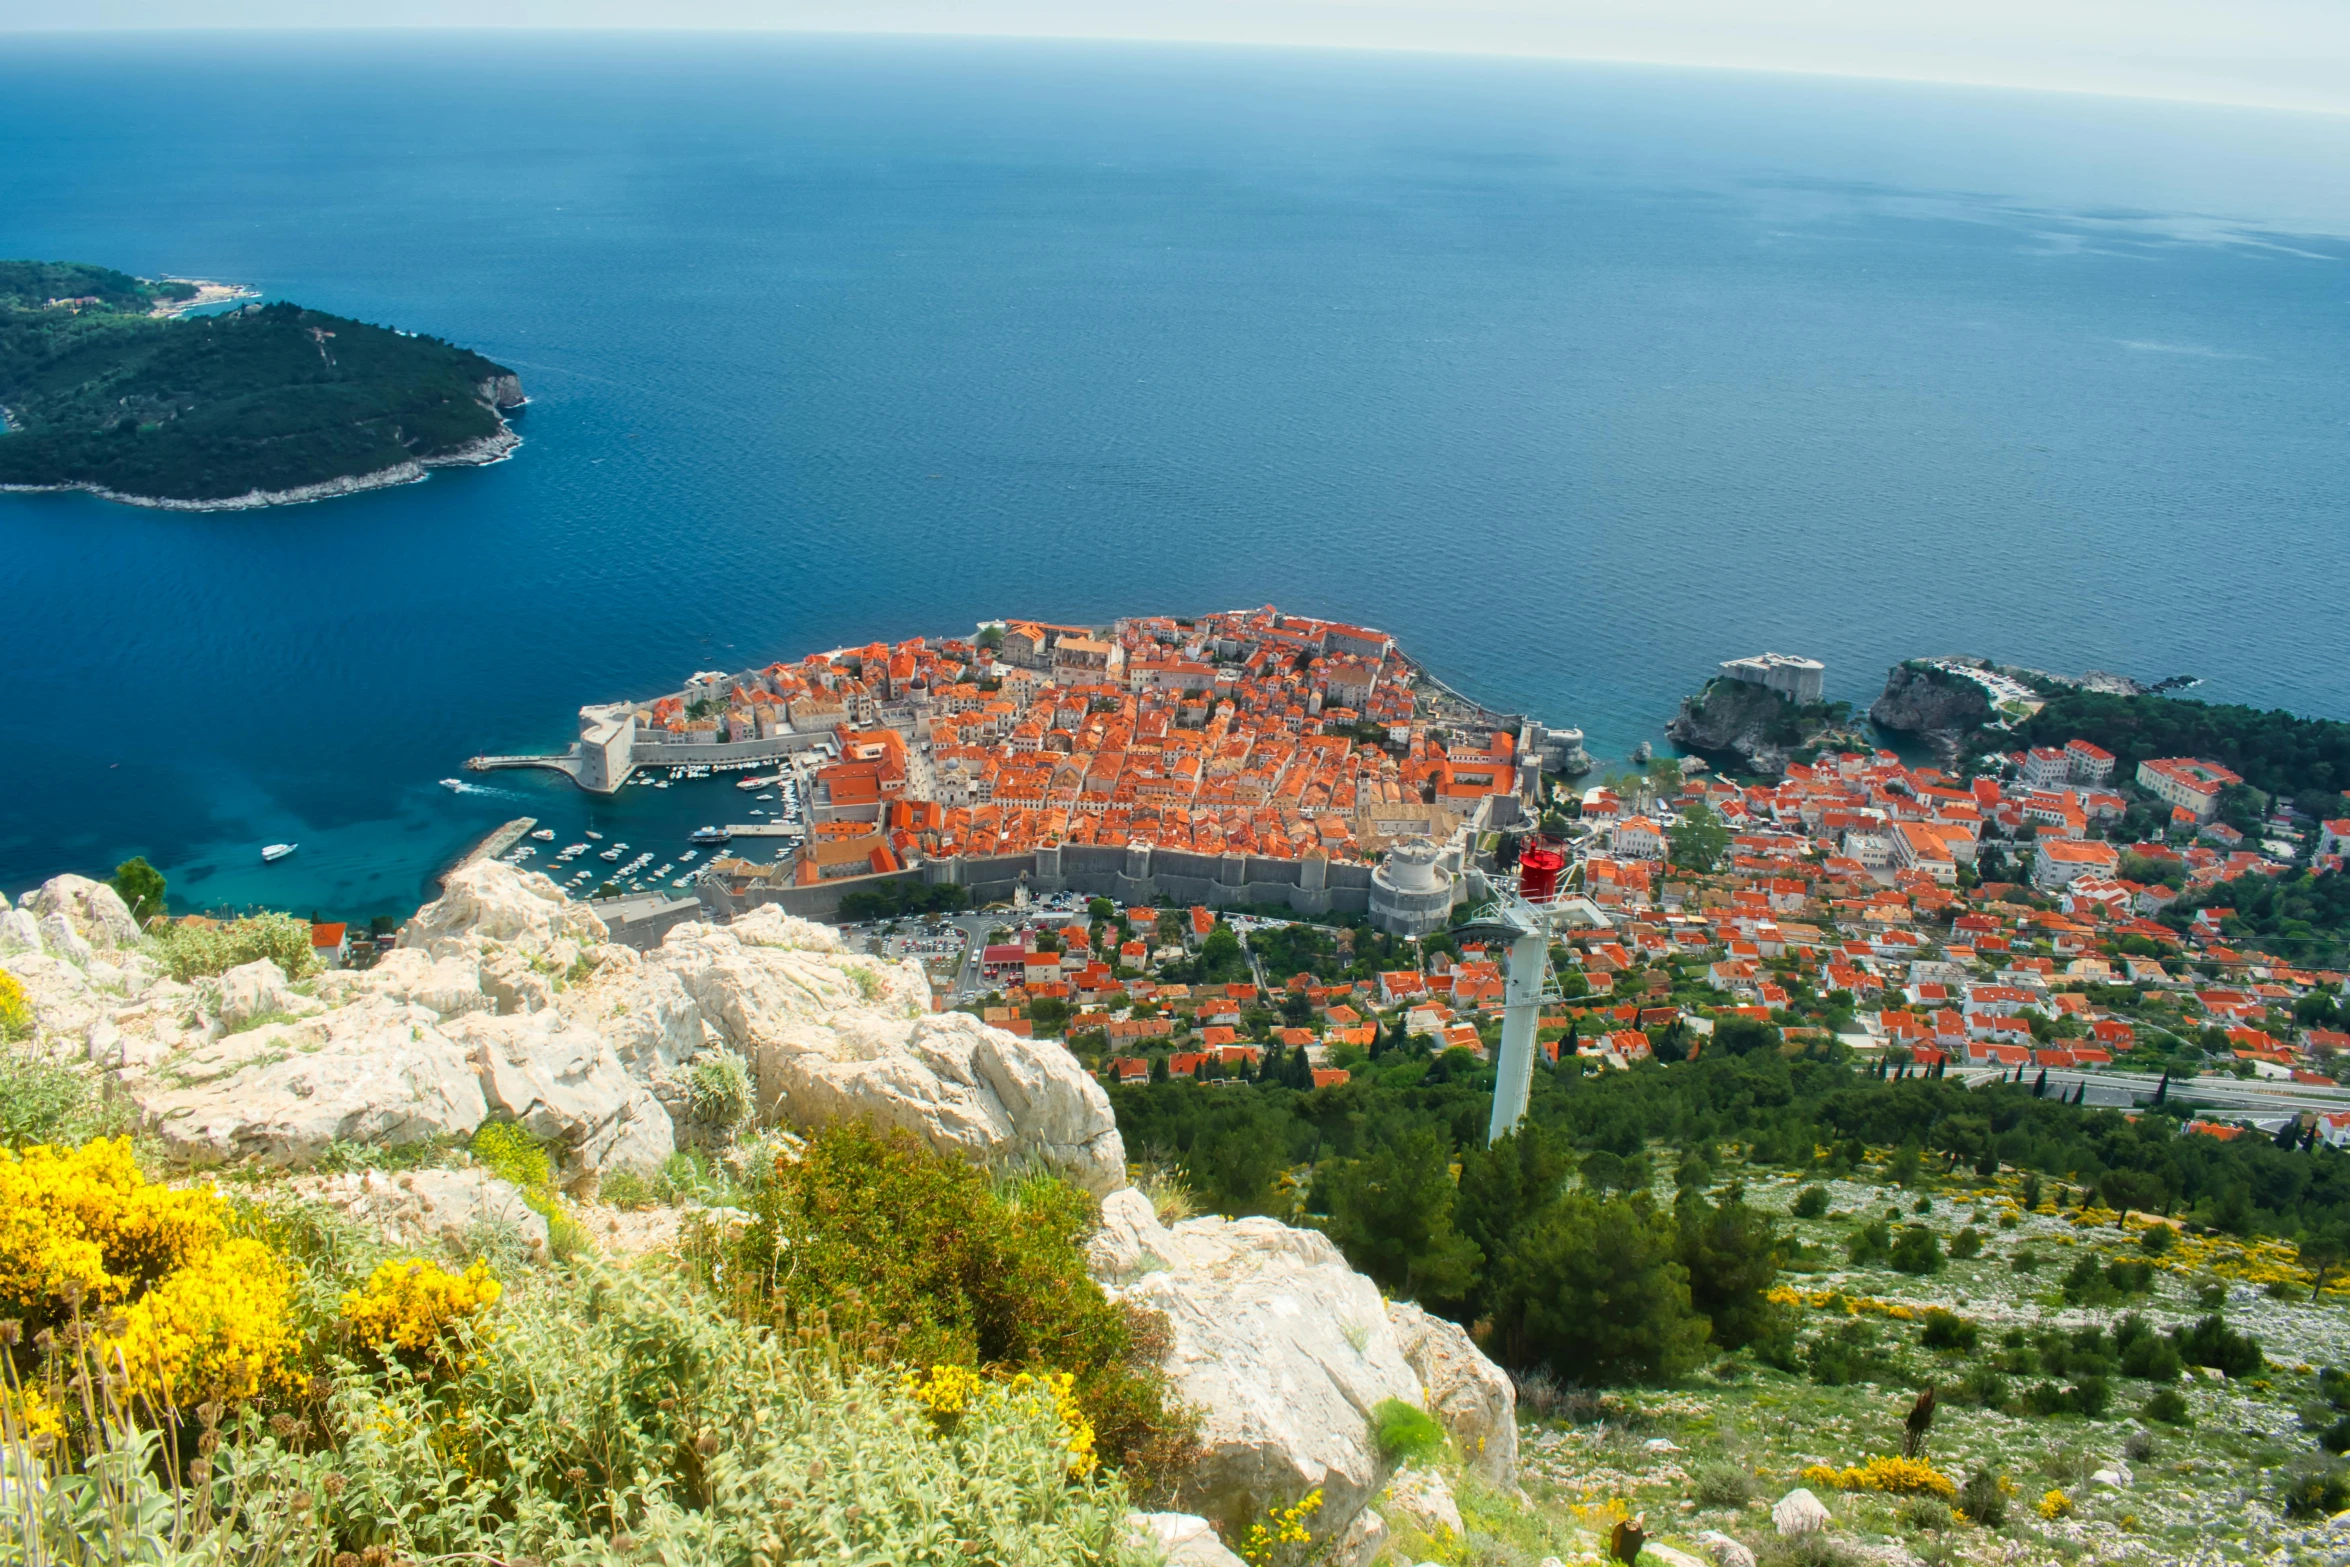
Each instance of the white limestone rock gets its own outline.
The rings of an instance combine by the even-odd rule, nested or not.
[[[1699,1535],[1697,1542],[1711,1557],[1715,1567],[1756,1567],[1756,1557],[1751,1549],[1733,1537],[1716,1530],[1708,1530]]]
[[[551,1241],[547,1219],[529,1207],[520,1188],[481,1169],[424,1169],[393,1175],[368,1171],[292,1182],[294,1193],[330,1204],[375,1229],[388,1245],[423,1248],[440,1242],[462,1247],[477,1224],[510,1227],[528,1250],[543,1255]]]
[[[593,954],[598,966],[587,982],[558,996],[555,1004],[569,1016],[593,1024],[632,1076],[648,1080],[670,1074],[707,1048],[712,1037],[696,1004],[674,972],[647,968],[638,954],[624,947],[608,946]]]
[[[39,917],[38,935],[42,948],[51,954],[86,968],[96,957],[96,948],[62,912],[52,912]]]
[[[1201,1456],[1184,1482],[1178,1501],[1233,1531],[1319,1487],[1325,1497],[1315,1525],[1319,1537],[1349,1529],[1392,1472],[1373,1442],[1370,1411],[1389,1398],[1417,1405],[1422,1393],[1372,1282],[1351,1269],[1326,1236],[1261,1218],[1188,1220],[1171,1228],[1159,1225],[1145,1196],[1128,1187],[1104,1199],[1105,1227],[1089,1246],[1089,1266],[1112,1296],[1165,1314],[1171,1345],[1165,1364],[1173,1395],[1201,1413]]]
[[[439,1030],[437,1017],[420,1008],[375,998],[294,1023],[272,1023],[178,1051],[151,1074],[131,1080],[130,1092],[146,1123],[175,1151],[223,1160],[253,1154],[281,1163],[307,1162],[335,1140],[397,1145],[446,1134],[469,1135],[487,1115],[480,1082],[467,1050]]]
[[[1786,1494],[1773,1506],[1772,1517],[1778,1533],[1783,1536],[1793,1536],[1825,1530],[1832,1521],[1829,1511],[1809,1489],[1799,1487]]]
[[[692,922],[678,927],[645,960],[646,974],[672,976],[721,1042],[743,1053],[755,1069],[760,1118],[806,1128],[850,1116],[907,1132],[934,1149],[989,1163],[1033,1156],[1097,1196],[1125,1184],[1125,1154],[1105,1092],[1061,1044],[1020,1038],[960,1013],[930,1014],[928,983],[914,963],[886,964],[822,949],[831,934],[763,907],[727,929]]]
[[[608,932],[600,919],[584,905],[568,898],[551,878],[491,859],[474,862],[451,873],[443,885],[443,896],[423,906],[399,931],[397,946],[439,957],[497,942],[534,954],[548,954],[560,940],[572,942],[576,948],[605,942]]]
[[[1127,1532],[1138,1544],[1156,1547],[1171,1567],[1247,1567],[1242,1558],[1225,1547],[1208,1521],[1195,1515],[1176,1513],[1133,1513],[1125,1520]]]
[[[1463,1523],[1459,1508],[1443,1475],[1433,1469],[1409,1466],[1394,1473],[1379,1501],[1383,1518],[1402,1519],[1422,1535],[1440,1543],[1458,1543],[1462,1537]]]
[[[2134,1484],[2134,1476],[2126,1462],[2118,1459],[2108,1465],[2098,1469],[2090,1476],[2092,1483],[2118,1489],[2126,1489]]]
[[[85,1040],[93,1026],[111,1013],[120,1001],[95,988],[87,972],[66,958],[35,949],[13,953],[0,960],[0,966],[15,977],[24,991],[34,1019],[37,1039]]]
[[[38,920],[30,911],[20,908],[13,908],[0,913],[0,953],[39,952],[42,946]]]
[[[256,1018],[275,1013],[291,1013],[297,998],[274,960],[260,959],[225,971],[218,979],[218,1015],[225,1030],[233,1033],[246,1028]]]
[[[535,1137],[562,1149],[568,1177],[621,1169],[655,1170],[676,1148],[670,1117],[646,1085],[629,1076],[599,1032],[552,1012],[511,1015],[468,1014],[445,1025],[449,1039],[470,1051],[488,1113],[518,1122]]]
[[[319,978],[316,992],[329,1002],[340,1003],[372,996],[425,1008],[444,1019],[493,1008],[492,998],[482,989],[480,958],[474,953],[455,950],[437,958],[420,949],[394,948],[369,970],[335,970]]]
[[[1462,1328],[1411,1303],[1393,1302],[1386,1310],[1407,1360],[1420,1377],[1426,1392],[1425,1404],[1451,1435],[1468,1469],[1503,1489],[1515,1489],[1518,1448],[1514,1385],[1508,1375],[1481,1352]]]
[[[23,900],[23,909],[45,924],[53,918],[96,950],[111,950],[137,946],[141,929],[118,893],[108,884],[71,874],[52,878]]]
[[[1391,1532],[1378,1512],[1367,1507],[1357,1512],[1330,1543],[1323,1559],[1332,1567],[1368,1567],[1379,1558],[1386,1548]]]

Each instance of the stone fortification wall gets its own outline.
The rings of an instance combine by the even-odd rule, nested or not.
[[[1257,856],[1221,856],[1130,847],[1067,845],[1025,854],[928,862],[915,870],[754,892],[736,901],[710,889],[703,894],[715,911],[730,915],[764,904],[775,904],[798,918],[833,919],[845,892],[874,889],[891,881],[951,882],[965,886],[974,905],[1010,900],[1022,885],[1033,895],[1065,891],[1108,897],[1125,905],[1153,903],[1162,897],[1182,906],[1230,907],[1279,904],[1302,916],[1368,914],[1373,868],[1360,864],[1288,860]]]

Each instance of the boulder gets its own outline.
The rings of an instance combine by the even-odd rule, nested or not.
[[[1411,1303],[1393,1302],[1386,1313],[1407,1358],[1425,1388],[1425,1405],[1449,1432],[1468,1468],[1503,1489],[1515,1488],[1518,1443],[1514,1385],[1508,1375],[1480,1351],[1462,1328]]]
[[[274,960],[260,959],[225,971],[219,978],[218,1013],[224,1029],[233,1033],[250,1026],[255,1018],[291,1012],[297,999]]]
[[[558,941],[571,941],[575,949],[605,942],[608,933],[601,920],[583,904],[571,900],[550,877],[487,858],[458,868],[443,881],[443,896],[424,906],[404,924],[396,940],[398,948],[420,949],[434,958],[496,942],[541,955],[550,952]]]
[[[559,996],[556,1004],[574,1016],[591,1020],[630,1075],[647,1080],[664,1076],[694,1058],[710,1044],[710,1033],[695,1002],[673,972],[645,968],[639,955],[626,947],[608,946],[597,953],[598,971],[586,984]]]
[[[37,931],[41,947],[49,953],[80,966],[88,966],[96,958],[96,948],[63,913],[53,912],[39,917]]]
[[[445,1024],[449,1038],[467,1049],[476,1068],[487,1113],[519,1123],[534,1136],[563,1150],[568,1177],[626,1168],[648,1171],[658,1168],[675,1149],[671,1118],[648,1087],[628,1074],[599,1032],[555,1013],[544,1011],[512,1015],[468,1014]]]
[[[1194,1515],[1178,1513],[1134,1513],[1126,1518],[1127,1532],[1138,1544],[1156,1547],[1171,1567],[1246,1567],[1244,1560],[1225,1547],[1207,1520]]]
[[[1383,1518],[1402,1520],[1422,1535],[1440,1544],[1457,1544],[1462,1537],[1463,1523],[1459,1508],[1443,1475],[1434,1470],[1411,1465],[1394,1473],[1380,1499]]]
[[[374,998],[297,1022],[268,1024],[179,1051],[129,1088],[145,1122],[176,1152],[222,1160],[255,1153],[276,1162],[307,1162],[334,1141],[398,1144],[473,1132],[488,1110],[469,1051],[440,1031],[437,1017],[423,1009]]]
[[[1103,1200],[1104,1226],[1089,1245],[1089,1267],[1113,1297],[1163,1314],[1170,1346],[1164,1365],[1175,1397],[1201,1413],[1201,1454],[1179,1489],[1179,1501],[1235,1534],[1268,1511],[1320,1488],[1324,1501],[1312,1524],[1318,1539],[1344,1533],[1385,1485],[1392,1469],[1372,1440],[1371,1411],[1388,1398],[1418,1405],[1422,1389],[1390,1325],[1375,1284],[1350,1268],[1326,1236],[1262,1218],[1203,1218],[1163,1227],[1142,1192],[1126,1187]]]
[[[695,1005],[709,1030],[752,1062],[761,1118],[806,1128],[849,1116],[904,1130],[934,1148],[987,1163],[1033,1156],[1097,1196],[1125,1184],[1124,1151],[1105,1092],[1060,1043],[1022,1039],[962,1013],[931,1014],[928,986],[917,965],[856,959],[828,949],[831,933],[763,907],[725,929],[694,923],[678,926],[644,962],[647,976],[670,976]]]
[[[2135,1477],[2126,1462],[2118,1459],[2108,1465],[2098,1469],[2090,1476],[2092,1483],[2119,1489],[2132,1487]]]
[[[1809,1489],[1800,1487],[1784,1495],[1772,1508],[1773,1523],[1781,1536],[1793,1536],[1825,1530],[1831,1522],[1830,1512]]]
[[[23,899],[22,909],[44,923],[53,918],[96,950],[111,950],[137,946],[141,929],[118,893],[108,884],[71,874],[52,878]]]
[[[0,913],[0,953],[29,951],[38,952],[43,950],[38,920],[29,910],[14,908]]]
[[[376,1172],[361,1172],[294,1182],[293,1191],[336,1207],[377,1231],[387,1245],[420,1249],[441,1243],[463,1247],[476,1225],[511,1226],[527,1249],[542,1255],[551,1242],[548,1221],[528,1205],[520,1188],[481,1169],[425,1169],[392,1176]]]
[[[1698,1544],[1708,1553],[1716,1567],[1756,1567],[1756,1557],[1751,1549],[1733,1537],[1716,1530],[1708,1530],[1698,1536]]]

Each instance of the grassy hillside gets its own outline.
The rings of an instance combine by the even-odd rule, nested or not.
[[[445,458],[500,430],[484,385],[511,372],[466,349],[281,303],[210,317],[166,319],[148,313],[162,300],[187,296],[188,284],[151,284],[113,270],[72,264],[0,262],[0,402],[15,429],[0,438],[0,484],[90,484],[130,495],[187,501],[220,500],[256,490],[279,491],[373,473],[410,461]]]

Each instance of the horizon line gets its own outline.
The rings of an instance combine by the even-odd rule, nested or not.
[[[811,25],[743,26],[684,22],[568,24],[437,22],[312,23],[299,25],[214,23],[78,26],[0,23],[0,37],[99,39],[204,35],[341,36],[383,35],[634,36],[812,38],[1130,46],[1144,48],[1173,46],[1264,53],[1315,53],[1609,66],[1959,89],[2349,119],[2350,101],[2339,104],[2263,101],[2237,97],[1897,71],[1888,72],[1781,64],[1749,64],[1543,49],[1511,50],[1402,43],[1240,39],[1185,34],[1087,33],[1013,29],[992,31]]]

